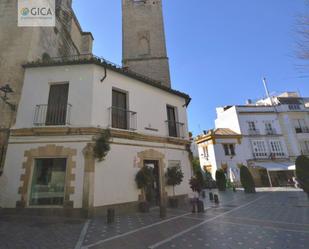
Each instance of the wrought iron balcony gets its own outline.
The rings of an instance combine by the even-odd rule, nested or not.
[[[172,120],[167,120],[166,122],[165,120],[167,127],[167,135],[170,137],[176,137],[183,138],[185,137],[184,128],[184,123],[177,122]]]
[[[249,129],[248,132],[249,135],[260,135],[260,131],[257,129]]]
[[[109,108],[109,112],[110,118],[109,127],[114,128],[128,130],[136,130],[137,128],[137,112],[132,111],[116,107],[111,107]]]
[[[295,127],[296,134],[297,133],[309,133],[309,128],[307,127]]]
[[[265,129],[265,131],[266,135],[276,135],[277,133],[277,131],[273,128],[269,129]]]
[[[50,105],[42,104],[40,105],[36,105],[34,113],[34,120],[33,122],[35,126],[59,126],[70,125],[71,113],[72,106],[71,104],[63,105]]]

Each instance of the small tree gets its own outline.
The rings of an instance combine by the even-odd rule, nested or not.
[[[299,184],[300,188],[302,188],[307,194],[309,198],[309,158],[305,156],[298,156],[295,163],[296,165],[296,174],[297,180]]]
[[[220,169],[216,171],[216,180],[217,186],[219,191],[225,191],[226,189],[226,179],[225,174],[223,170],[224,169]]]
[[[95,144],[93,149],[93,153],[95,160],[96,158],[99,162],[103,161],[110,150],[110,144],[109,142],[111,135],[109,130],[105,130],[105,131],[101,133],[99,137],[95,140]]]
[[[246,194],[247,193],[254,193],[256,192],[255,188],[255,184],[252,176],[249,170],[246,166],[242,165],[240,168],[240,180]]]
[[[198,194],[202,191],[203,187],[203,183],[195,176],[191,177],[191,178],[189,182],[191,188],[193,192],[197,192]]]
[[[151,185],[153,183],[154,177],[152,168],[147,166],[145,166],[139,170],[136,175],[135,180],[138,188],[142,190],[142,196],[144,202],[146,198],[145,195],[147,187]]]
[[[173,196],[175,196],[175,187],[176,185],[180,185],[183,179],[184,175],[180,167],[172,167],[167,169],[166,178],[167,176],[167,185],[173,186]]]

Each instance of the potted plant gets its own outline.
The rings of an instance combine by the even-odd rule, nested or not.
[[[216,180],[217,186],[219,191],[225,191],[226,189],[226,179],[225,174],[223,169],[220,169],[216,171]]]
[[[246,166],[242,165],[240,168],[240,180],[246,194],[247,193],[254,193],[256,192],[255,188],[255,184],[252,176],[249,170]]]
[[[136,175],[135,179],[138,189],[141,189],[141,200],[139,204],[139,210],[142,212],[148,212],[149,210],[149,204],[146,199],[146,192],[148,187],[153,183],[154,177],[152,168],[147,166],[145,166],[139,170]]]
[[[296,163],[296,175],[298,183],[300,188],[302,188],[305,193],[307,193],[308,199],[309,197],[309,158],[305,156],[299,156],[296,160],[295,165]]]
[[[95,140],[95,143],[93,149],[93,154],[94,158],[98,160],[100,162],[104,161],[105,158],[110,150],[110,141],[111,135],[109,130],[106,130],[100,134]]]
[[[183,179],[184,175],[180,167],[172,167],[167,169],[166,177],[167,179],[167,185],[172,186],[173,188],[173,197],[170,197],[169,200],[170,206],[173,208],[177,208],[178,206],[178,200],[179,199],[175,198],[175,187],[176,185],[180,185]]]

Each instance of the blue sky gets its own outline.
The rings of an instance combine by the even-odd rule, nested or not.
[[[173,88],[190,94],[192,101],[189,108],[189,128],[196,135],[205,129],[214,127],[215,107],[224,105],[241,104],[248,99],[257,99],[265,95],[261,77],[267,77],[269,88],[272,93],[286,91],[298,91],[304,96],[309,96],[309,68],[307,73],[300,69],[302,62],[297,59],[296,54],[298,37],[297,30],[299,17],[305,13],[309,13],[305,0],[190,0],[164,0],[165,29],[166,33],[168,54],[170,61]],[[95,38],[94,53],[116,63],[121,65],[121,0],[73,0],[74,8],[84,30],[92,32]]]

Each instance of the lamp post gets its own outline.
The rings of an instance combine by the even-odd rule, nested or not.
[[[8,94],[10,94],[14,92],[12,88],[11,88],[9,84],[7,84],[5,85],[0,87],[0,91],[4,93],[4,96],[0,96],[1,98],[4,102],[5,103],[13,110],[11,111],[15,111],[16,107],[15,105],[7,101],[9,100]]]

